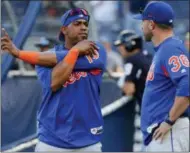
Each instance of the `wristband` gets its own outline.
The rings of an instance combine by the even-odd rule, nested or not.
[[[173,126],[175,123],[175,121],[171,121],[169,117],[169,116],[168,114],[164,121],[165,122],[171,126]]]
[[[18,57],[20,59],[31,64],[37,64],[39,57],[40,53],[39,52],[31,51],[20,51]]]
[[[72,64],[71,65],[75,64],[77,59],[79,55],[79,53],[78,49],[73,49],[69,50],[69,53],[65,56],[64,61],[65,62],[68,64]]]

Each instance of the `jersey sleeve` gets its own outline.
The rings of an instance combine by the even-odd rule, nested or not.
[[[98,45],[99,49],[96,53],[96,57],[95,55],[92,59],[90,56],[80,56],[77,61],[75,65],[74,70],[79,71],[80,69],[80,71],[84,70],[85,72],[85,70],[98,69],[105,70],[106,64],[106,52],[103,46],[99,44]],[[68,53],[63,51],[61,52],[56,52],[57,61],[59,62],[62,61],[67,54]]]
[[[36,70],[38,79],[42,85],[43,88],[50,88],[51,86],[51,75],[53,68],[44,67],[40,66],[36,66],[35,68]]]
[[[189,64],[188,53],[185,52],[187,51],[182,49],[184,48],[179,48],[171,47],[165,49],[165,53],[162,57],[164,61],[163,60],[164,66],[164,67],[166,70],[165,74],[169,77],[176,86],[177,87],[176,96],[188,96],[190,95],[189,90],[189,80],[188,82],[189,74]]]

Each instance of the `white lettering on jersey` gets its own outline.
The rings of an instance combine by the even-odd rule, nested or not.
[[[124,67],[125,73],[127,76],[131,74],[132,73],[133,65],[132,63],[127,63],[127,65],[126,63]]]
[[[139,79],[142,73],[142,70],[140,69],[137,71],[136,78]]]

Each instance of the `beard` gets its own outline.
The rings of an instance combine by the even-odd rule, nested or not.
[[[68,39],[71,44],[72,42],[72,46],[74,46],[81,41],[88,39],[88,36],[81,36],[77,35],[79,36],[69,36]]]
[[[150,31],[150,33],[144,34],[145,41],[150,42],[152,39],[153,35]]]
[[[87,36],[79,36],[78,40],[81,41],[85,40],[89,37]]]
[[[73,41],[75,43],[77,43],[81,41],[89,39],[88,38],[88,36],[78,36],[74,38]]]

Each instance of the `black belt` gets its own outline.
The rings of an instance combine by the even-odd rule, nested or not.
[[[187,118],[185,117],[190,118],[190,115],[186,114],[188,113],[184,113],[178,118]]]

